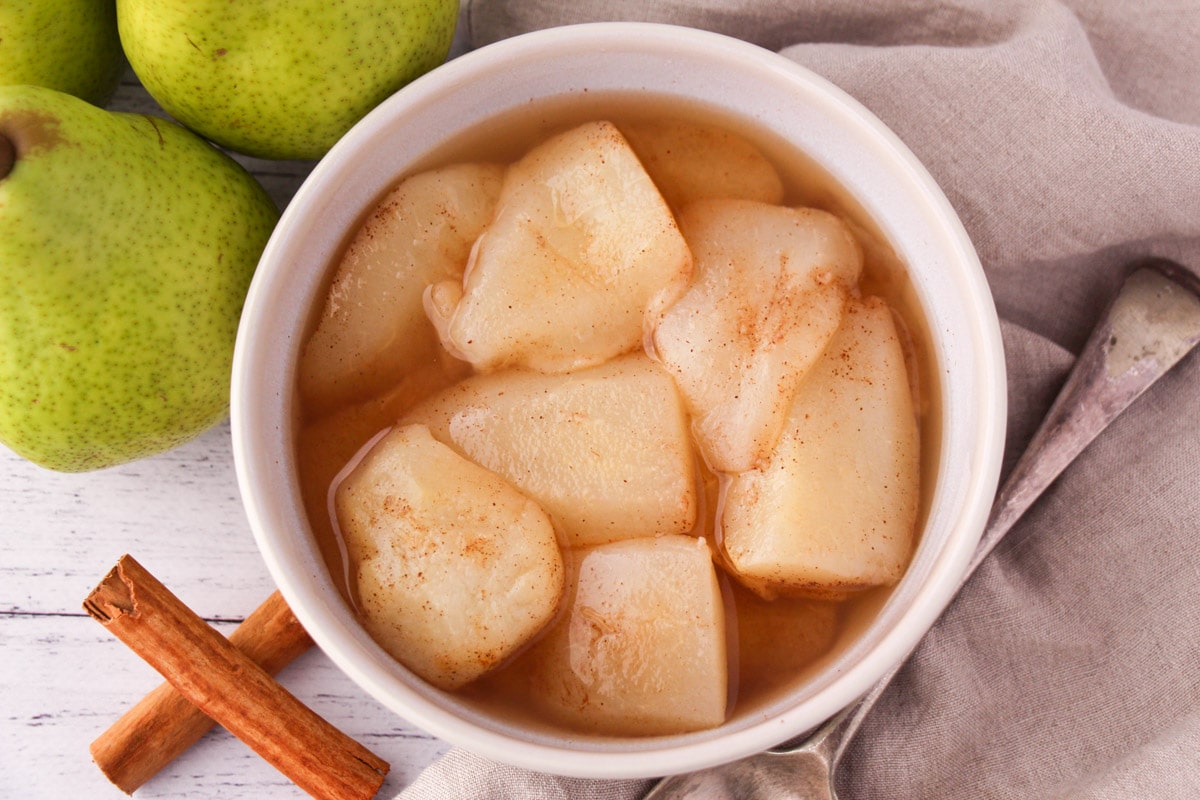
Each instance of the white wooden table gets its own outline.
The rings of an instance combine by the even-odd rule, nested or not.
[[[227,634],[274,589],[243,514],[233,466],[228,423],[223,423],[195,441],[164,455],[103,471],[72,476],[37,468],[0,446],[0,796],[27,800],[124,798],[91,761],[88,744],[161,678],[81,609],[84,598],[123,553],[130,553],[194,610]],[[315,711],[392,764],[379,798],[391,797],[448,747],[386,710],[343,676],[319,650],[313,649],[279,675],[281,682]],[[135,794],[144,798],[294,798],[307,796],[227,732],[217,729]],[[310,164],[242,159],[283,208],[310,169]],[[129,72],[110,108],[162,113]]]

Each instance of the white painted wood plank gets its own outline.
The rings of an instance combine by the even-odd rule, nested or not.
[[[0,621],[0,773],[5,797],[40,798],[87,797],[96,800],[124,797],[91,761],[87,746],[130,705],[161,681],[157,674],[88,616],[7,616]],[[306,654],[281,674],[280,681],[311,708],[390,763],[392,769],[379,797],[389,797],[413,779],[422,768],[446,749],[443,743],[413,728],[367,697],[317,649]],[[137,793],[139,798],[295,798],[307,796],[225,731],[217,728]],[[228,634],[234,626],[220,623],[217,628]]]
[[[111,469],[81,474],[62,474],[36,467],[5,450],[0,461],[0,504],[5,532],[0,537],[0,611],[27,613],[79,613],[83,599],[123,553],[130,553],[205,618],[241,619],[274,589],[254,542],[240,500],[231,455],[228,423],[215,427],[195,441],[168,453]]]

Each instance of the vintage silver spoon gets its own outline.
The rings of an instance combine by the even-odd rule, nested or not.
[[[1092,440],[1153,383],[1200,342],[1200,278],[1169,260],[1153,259],[1136,264],[1088,340],[1051,409],[995,500],[984,534],[960,584],[960,588],[1027,509]],[[903,661],[883,677],[866,695],[803,739],[721,767],[665,778],[646,796],[646,800],[718,799],[760,800],[838,800],[832,780],[840,758],[862,722],[899,671]]]

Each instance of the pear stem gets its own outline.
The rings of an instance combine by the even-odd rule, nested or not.
[[[15,147],[12,141],[4,134],[0,132],[0,181],[6,178],[11,171],[16,159]]]

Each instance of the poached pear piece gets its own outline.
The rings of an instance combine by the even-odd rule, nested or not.
[[[118,35],[115,4],[110,0],[5,0],[0,5],[0,85],[37,85],[70,94],[102,107],[111,97],[117,87],[125,62]]]
[[[785,196],[782,181],[776,169],[759,149],[744,137],[719,127],[676,120],[663,121],[637,121],[620,126],[650,176],[672,209],[678,210],[695,201],[712,198],[738,198],[779,205]]]
[[[432,437],[422,425],[396,427],[377,442],[335,490],[336,515],[346,543],[364,627],[387,652],[426,681],[446,690],[459,688],[500,664],[539,633],[559,608],[564,585],[564,565],[551,522],[544,512],[502,478],[462,457]]]
[[[101,468],[164,451],[198,435],[227,414],[233,348],[245,293],[278,214],[269,196],[241,166],[203,140],[170,121],[137,114],[110,113],[71,96],[38,86],[0,87],[0,439],[20,455],[54,470],[79,471]]]
[[[645,313],[676,297],[691,275],[690,253],[666,204],[622,134],[609,122],[592,122],[561,133],[535,147],[508,170],[494,219],[478,241],[462,281],[446,281],[432,285],[426,293],[426,309],[448,351],[481,370],[518,365],[546,372],[562,372],[593,365],[640,347]]]
[[[684,406],[670,375],[640,352],[586,370],[556,375],[513,369],[473,376],[419,405],[405,419],[428,425],[434,436],[474,461],[500,474],[536,501],[550,514],[569,545],[576,546],[602,543],[625,537],[682,533],[692,530],[697,516],[697,475]]]
[[[727,701],[727,657],[724,607],[711,552],[703,539],[680,535],[629,539],[578,551],[569,559],[566,614],[521,659],[520,668],[528,673],[535,700],[550,716],[575,729],[614,735],[668,735],[715,727],[724,721]]]
[[[710,466],[718,472],[736,473],[756,467],[770,452],[783,425],[791,399],[805,372],[817,359],[840,322],[847,297],[856,289],[863,262],[860,248],[845,223],[832,214],[812,208],[791,208],[738,199],[713,199],[692,203],[679,214],[680,223],[694,256],[695,276],[689,288],[677,301],[651,321],[649,349],[676,379],[692,413],[694,438]]]
[[[818,363],[809,371],[792,401],[784,432],[772,455],[760,468],[733,476],[726,489],[722,519],[723,544],[729,567],[743,583],[764,597],[799,595],[837,598],[857,590],[896,583],[908,562],[913,545],[919,493],[919,452],[918,427],[904,354],[891,309],[878,297],[849,303],[846,317]]]
[[[468,163],[431,170],[405,179],[377,205],[355,234],[340,261],[315,330],[305,346],[299,365],[299,385],[306,404],[317,410],[366,399],[390,388],[407,374],[437,360],[440,349],[437,335],[424,312],[422,296],[427,284],[446,279],[461,279],[472,245],[491,218],[505,169],[499,165]]]
[[[338,475],[378,434],[391,428],[399,418],[423,398],[448,387],[466,376],[469,366],[447,358],[446,363],[426,365],[408,373],[387,392],[359,403],[346,406],[299,427],[295,449],[301,493],[310,521],[318,532],[317,539],[330,563],[340,565],[344,562],[330,519],[328,494]]]
[[[410,81],[444,62],[451,45],[459,7],[457,0],[295,0],[283,3],[271,0],[116,0],[120,40],[132,68],[151,95],[170,115],[206,138],[241,154],[274,159],[317,159],[368,112]]]

